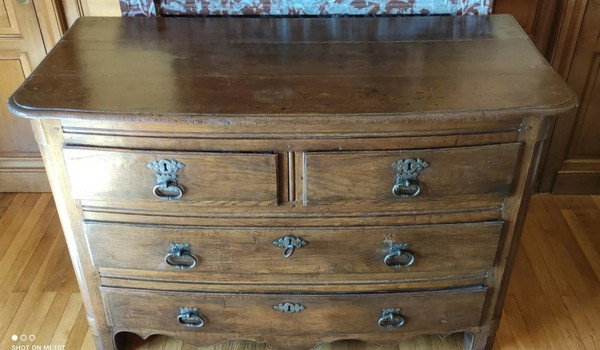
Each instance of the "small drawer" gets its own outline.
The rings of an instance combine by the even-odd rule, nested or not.
[[[405,293],[299,295],[295,294],[234,294],[151,291],[103,287],[101,291],[107,308],[108,318],[115,330],[142,329],[150,333],[154,331],[168,335],[188,331],[203,333],[228,333],[252,338],[261,335],[291,336],[334,333],[343,334],[401,334],[405,332],[419,332],[446,333],[479,325],[486,292],[482,287],[452,291],[440,291]]]
[[[203,228],[129,225],[88,222],[83,227],[93,262],[102,274],[111,269],[106,275],[119,275],[130,278],[152,275],[160,280],[219,283],[225,275],[228,281],[251,282],[264,281],[279,284],[291,284],[309,281],[324,283],[349,283],[353,281],[368,281],[388,282],[400,279],[404,282],[449,279],[475,275],[484,276],[493,263],[502,227],[502,222],[439,225],[431,226],[329,228]]]
[[[485,146],[398,151],[314,152],[304,153],[303,161],[302,192],[304,206],[328,205],[335,208],[363,208],[367,207],[375,209],[439,210],[460,209],[467,205],[498,206],[502,204],[510,189],[519,152],[520,144],[512,143]]]
[[[277,154],[269,154],[177,152],[161,151],[146,151],[65,147],[63,151],[73,196],[77,199],[105,201],[131,201],[134,208],[137,204],[152,205],[163,204],[168,202],[215,206],[277,205],[278,199],[277,166]]]

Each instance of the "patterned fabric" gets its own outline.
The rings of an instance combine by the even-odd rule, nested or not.
[[[331,15],[416,15],[439,14],[466,15],[491,14],[493,0],[120,0],[122,13],[125,16],[144,16],[195,15],[247,15],[274,16]]]
[[[155,5],[153,0],[120,0],[120,4],[122,16],[156,16],[156,10]]]

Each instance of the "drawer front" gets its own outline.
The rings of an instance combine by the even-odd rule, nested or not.
[[[501,205],[510,188],[519,151],[520,143],[487,146],[399,151],[354,152],[306,152],[303,158],[303,184],[302,197],[305,206],[324,205],[334,205],[338,207],[357,206],[361,208],[368,204],[371,208],[410,209],[424,208],[441,210],[459,208],[472,201],[479,201],[486,205]]]
[[[176,280],[197,280],[218,282],[219,277],[210,274],[229,275],[229,281],[239,275],[243,282],[251,280],[259,275],[268,276],[275,283],[297,283],[303,281],[303,275],[322,282],[368,279],[387,281],[395,279],[440,279],[467,274],[483,275],[493,263],[502,226],[501,222],[426,226],[338,228],[247,228],[197,228],[124,225],[92,222],[85,224],[84,230],[94,265],[101,269],[126,269],[122,273],[134,277],[136,272],[147,276],[150,270],[157,278]]]
[[[276,205],[278,200],[277,167],[277,155],[273,154],[202,153],[188,152],[140,151],[67,147],[63,151],[73,196],[78,199],[107,201],[116,200],[125,200],[162,203],[191,203],[203,205]]]
[[[217,333],[241,333],[248,336],[264,333],[282,335],[322,334],[332,332],[347,334],[398,333],[415,331],[443,333],[478,326],[485,297],[485,288],[467,290],[408,293],[308,295],[265,294],[219,294],[133,290],[102,287],[102,294],[108,309],[109,319],[116,330],[141,329],[147,331],[176,332],[187,331]]]

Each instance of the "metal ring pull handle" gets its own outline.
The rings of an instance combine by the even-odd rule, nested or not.
[[[182,187],[175,183],[171,182],[167,182],[164,184],[159,184],[153,187],[153,193],[155,197],[165,200],[177,200],[182,198],[184,192]]]
[[[385,328],[397,328],[403,326],[405,323],[405,318],[401,314],[401,309],[395,308],[397,309],[383,309],[381,316],[378,321],[378,326]]]
[[[184,190],[178,183],[178,172],[186,166],[175,159],[158,159],[160,160],[155,160],[147,164],[147,167],[155,172],[156,178],[156,184],[152,191],[155,197],[165,200],[178,200],[183,196]]]
[[[415,159],[413,158],[408,158],[404,159],[401,159],[391,165],[397,172],[395,182],[392,188],[393,195],[398,198],[410,198],[415,197],[421,193],[421,187],[419,183],[418,177],[421,171],[429,166],[429,163],[420,158]]]
[[[399,179],[394,185],[392,189],[392,193],[399,198],[406,198],[415,197],[420,194],[421,188],[417,181],[412,181],[408,179]]]
[[[415,260],[415,254],[409,249],[411,244],[405,243],[399,244],[392,244],[388,253],[384,258],[384,263],[388,266],[398,268],[408,267],[414,264]]]
[[[187,327],[200,328],[205,325],[205,320],[202,316],[198,308],[185,308],[181,307],[179,315],[177,317],[177,322],[182,325]]]
[[[308,243],[301,238],[289,235],[290,236],[281,237],[273,241],[272,240],[272,244],[279,247],[283,249],[283,256],[286,258],[290,258],[297,248],[300,248],[308,244]]]
[[[289,258],[294,252],[295,250],[295,246],[290,244],[284,248],[283,255],[285,258]]]
[[[198,261],[196,257],[191,254],[190,248],[190,244],[184,243],[170,243],[171,251],[165,256],[164,261],[169,265],[176,268],[181,269],[191,269],[195,267]]]

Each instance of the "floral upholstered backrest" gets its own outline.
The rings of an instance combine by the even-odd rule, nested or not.
[[[139,16],[226,15],[276,16],[335,15],[436,15],[448,14],[452,15],[491,14],[493,0],[120,0],[122,15],[127,16]]]

